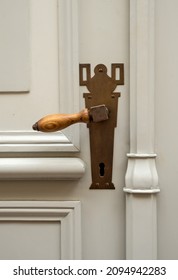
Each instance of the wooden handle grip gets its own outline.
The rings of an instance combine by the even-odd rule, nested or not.
[[[37,122],[33,125],[33,129],[36,130],[44,132],[53,132],[64,129],[65,128],[73,124],[80,122],[88,123],[89,121],[89,114],[88,109],[85,109],[80,112],[75,114],[56,114],[48,115],[44,117]]]

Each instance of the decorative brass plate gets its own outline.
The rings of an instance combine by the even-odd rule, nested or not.
[[[91,189],[115,189],[114,185],[112,182],[113,149],[114,141],[114,130],[117,125],[117,113],[119,92],[114,92],[118,84],[119,85],[124,85],[124,64],[118,63],[120,64],[111,64],[111,78],[107,74],[107,69],[105,65],[99,64],[95,67],[94,71],[95,75],[91,78],[91,69],[90,64],[80,64],[79,68],[80,74],[80,86],[86,86],[90,93],[84,93],[85,103],[87,109],[90,110],[91,107],[98,106],[103,104],[108,117],[106,116],[105,120],[97,122],[89,122],[87,125],[89,129],[90,137],[91,164],[92,180]],[[100,110],[96,114],[96,119],[100,117],[100,111],[102,115],[106,112]],[[119,71],[119,77],[117,80],[116,75],[117,71]]]

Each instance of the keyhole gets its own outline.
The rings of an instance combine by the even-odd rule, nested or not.
[[[100,163],[99,165],[100,169],[100,177],[103,177],[105,173],[105,164],[104,163]]]

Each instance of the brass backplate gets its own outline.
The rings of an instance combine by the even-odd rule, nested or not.
[[[90,64],[80,64],[79,68],[80,78],[80,86],[86,86],[89,92],[84,94],[86,108],[90,109],[94,106],[104,104],[108,110],[108,117],[106,120],[99,122],[90,122],[88,125],[90,136],[90,145],[91,163],[92,183],[89,189],[115,189],[112,179],[113,154],[114,138],[114,131],[117,124],[117,120],[118,98],[121,94],[118,92],[114,92],[114,91],[118,85],[124,85],[124,64],[118,63],[117,65],[116,63],[111,65],[111,78],[107,74],[107,67],[103,64],[98,64],[94,69],[94,75],[95,76],[91,77],[91,69]]]

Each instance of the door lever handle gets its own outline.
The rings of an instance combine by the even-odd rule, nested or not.
[[[115,189],[112,179],[113,152],[114,144],[114,132],[117,122],[118,99],[120,96],[120,92],[115,92],[116,86],[124,84],[124,63],[115,63],[111,65],[111,78],[107,73],[107,67],[103,64],[98,64],[94,69],[94,76],[91,76],[91,68],[90,64],[80,64],[79,69],[80,86],[87,86],[88,92],[83,94],[85,101],[85,109],[78,113],[74,114],[55,114],[44,117],[38,121],[33,126],[34,130],[45,132],[54,132],[65,128],[73,124],[81,122],[83,123],[87,123],[87,127],[89,128],[90,142],[91,168],[92,182],[90,188],[93,189]]]
[[[99,122],[107,120],[109,117],[109,113],[107,108],[103,103],[102,105],[94,106],[89,109],[85,108],[85,109],[78,113],[72,114],[56,114],[48,115],[42,118],[35,123],[32,127],[35,130],[45,132],[53,132],[64,129],[65,128],[73,124],[78,123],[82,123]]]

